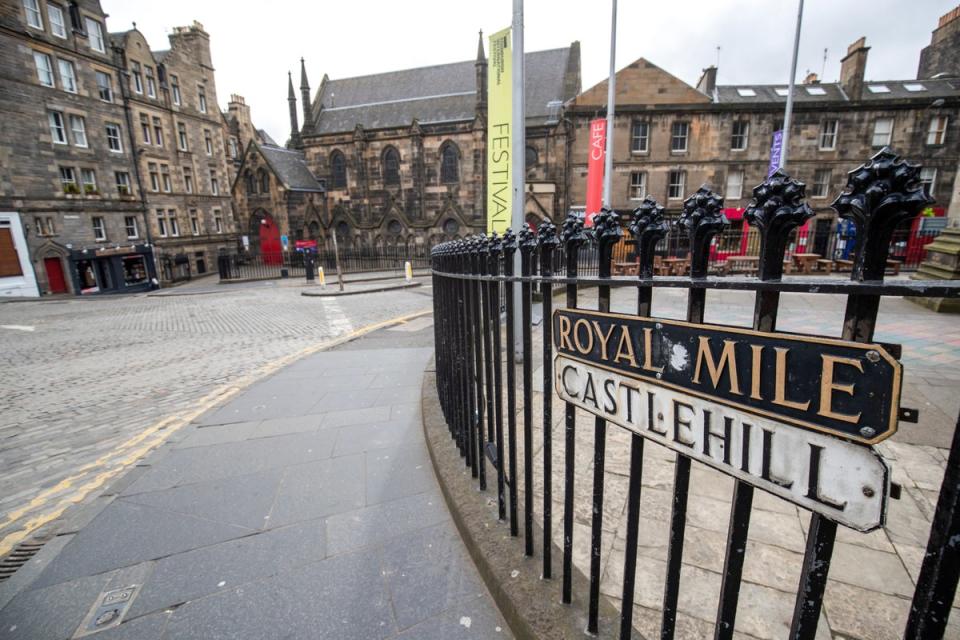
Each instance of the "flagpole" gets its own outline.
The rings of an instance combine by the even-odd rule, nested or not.
[[[525,203],[525,108],[524,83],[525,79],[524,50],[523,0],[513,0],[512,37],[512,117],[513,127],[511,132],[512,166],[512,215],[511,226],[517,233],[525,223],[524,207]],[[519,362],[521,357],[523,329],[521,315],[518,311],[514,318],[514,333],[516,344],[515,352]],[[514,289],[514,309],[521,309],[521,287],[517,285]],[[514,274],[521,274],[521,253],[517,250],[514,257]]]
[[[779,164],[779,168],[783,168],[786,164],[787,160],[793,107],[793,100],[799,43],[800,39],[804,0],[799,0],[799,3],[790,73],[787,100],[785,110],[781,148]]]
[[[617,0],[612,0],[612,13],[610,43],[610,54],[607,105],[604,177],[603,188],[603,205],[612,209],[611,199],[611,184],[613,168],[613,148],[614,128],[615,94],[616,81],[615,74],[615,61],[617,14]]]

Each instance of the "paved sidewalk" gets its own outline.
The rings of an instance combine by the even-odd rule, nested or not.
[[[436,483],[423,438],[419,404],[422,375],[432,353],[432,323],[422,318],[299,361],[200,418],[128,473],[92,505],[74,514],[56,538],[0,588],[0,639],[58,640],[80,636],[92,621],[91,611],[107,591],[137,586],[121,625],[93,633],[92,639],[274,638],[401,639],[510,638],[510,634],[460,540]]]

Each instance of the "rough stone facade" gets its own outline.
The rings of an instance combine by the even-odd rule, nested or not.
[[[676,215],[684,199],[704,183],[725,196],[726,207],[740,210],[749,203],[753,188],[767,176],[773,132],[781,128],[787,91],[786,85],[759,85],[715,86],[716,68],[707,69],[696,90],[643,58],[618,72],[613,155],[612,206],[632,210],[646,194],[654,197]],[[862,39],[853,44],[844,60],[840,83],[819,83],[814,75],[796,88],[787,167],[789,173],[807,184],[807,200],[817,213],[816,230],[828,232],[836,217],[829,205],[846,184],[847,173],[885,146],[926,168],[922,177],[941,208],[947,208],[954,197],[953,188],[960,152],[960,87],[948,79],[865,81],[863,75],[868,50]],[[585,199],[590,120],[605,114],[607,88],[605,81],[578,96],[566,113],[572,123],[571,202],[582,206]]]
[[[308,170],[301,152],[258,142],[254,140],[247,145],[233,188],[234,203],[247,225],[238,230],[244,247],[255,253],[272,252],[271,248],[263,245],[276,245],[280,237],[288,237],[288,250],[292,250],[296,240],[318,240],[323,250],[323,221],[328,219],[323,187],[313,177]],[[273,234],[272,243],[267,234]]]
[[[0,143],[0,211],[19,211],[40,292],[74,293],[99,287],[84,278],[92,268],[97,279],[118,279],[106,260],[95,260],[95,255],[117,251],[117,245],[139,245],[147,239],[140,195],[134,175],[128,127],[119,87],[119,76],[108,40],[104,14],[97,0],[81,0],[74,10],[44,2],[27,3],[16,0],[0,1],[0,112],[4,113]],[[119,134],[119,150],[111,150],[106,127]],[[110,90],[100,95],[98,72],[110,80]],[[125,174],[128,189],[119,189],[117,174]],[[127,233],[131,218],[137,233]]]
[[[429,246],[448,239],[485,231],[486,131],[486,61],[481,39],[475,61],[341,80],[324,79],[312,100],[304,66],[301,70],[300,102],[305,124],[298,125],[297,99],[290,86],[291,134],[289,146],[302,150],[308,167],[326,188],[326,205],[323,209],[321,242],[335,232],[339,243],[357,249],[398,246]],[[567,193],[568,123],[563,120],[563,105],[580,91],[579,43],[568,48],[527,54],[528,97],[527,102],[528,179],[525,212],[530,221],[563,217],[569,204]]]
[[[192,26],[175,28],[169,37],[170,50],[152,52],[142,33],[135,29],[111,36],[118,48],[118,63],[130,83],[123,88],[128,94],[139,160],[138,167],[145,196],[150,237],[155,246],[162,281],[174,281],[213,270],[219,250],[235,247],[236,229],[231,197],[226,122],[218,107],[214,70],[210,54],[209,36],[196,21]]]
[[[957,7],[940,18],[937,29],[933,31],[930,45],[921,50],[917,78],[922,79],[930,78],[942,73],[954,77],[960,76],[960,7]]]
[[[0,140],[0,210],[20,213],[39,289],[43,293],[82,293],[135,291],[212,269],[218,249],[236,243],[224,134],[227,125],[219,111],[208,37],[200,25],[173,29],[168,51],[152,52],[139,30],[113,34],[107,31],[106,16],[97,0],[61,4],[37,0],[1,0],[0,13],[0,109],[4,114],[4,134]],[[206,113],[200,109],[200,92],[204,93]]]

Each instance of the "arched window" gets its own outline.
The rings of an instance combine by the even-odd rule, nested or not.
[[[441,163],[440,172],[441,182],[446,183],[455,183],[459,182],[459,152],[456,146],[452,143],[447,143],[441,150]]]
[[[346,161],[342,152],[338,151],[334,151],[331,156],[330,164],[331,168],[331,188],[338,189],[346,188],[347,183],[347,176]]]
[[[270,181],[268,173],[265,170],[261,169],[258,172],[258,176],[260,188],[260,193],[269,193],[270,187]]]
[[[256,193],[256,187],[253,174],[248,170],[245,174],[246,190],[248,194],[252,194]]]
[[[535,147],[531,146],[526,146],[525,151],[525,163],[526,169],[534,168],[538,163],[538,153]]]
[[[383,180],[385,185],[400,185],[400,158],[399,154],[395,148],[390,147],[384,152],[383,159]]]

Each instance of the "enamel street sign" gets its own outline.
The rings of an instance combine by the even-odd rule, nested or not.
[[[827,433],[852,441],[873,444],[889,437],[897,430],[902,367],[881,345],[845,341],[815,336],[761,332],[743,328],[708,325],[574,309],[558,309],[553,316],[554,345],[558,353],[666,387],[806,429]]]
[[[867,532],[883,525],[890,482],[888,466],[871,447],[853,442],[848,432],[842,440],[833,428],[836,417],[883,416],[877,405],[885,397],[896,414],[900,379],[900,365],[878,346],[747,330],[561,308],[554,314],[555,358],[555,386],[562,399],[658,443],[854,529]],[[889,380],[883,383],[865,383],[861,370]],[[810,418],[802,413],[812,407],[827,415]],[[861,401],[864,405],[838,401],[839,395]],[[830,395],[823,402],[812,390]],[[870,367],[881,362],[890,370]],[[794,355],[808,350],[806,357]],[[742,359],[747,366],[736,368]]]

